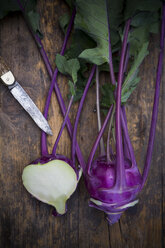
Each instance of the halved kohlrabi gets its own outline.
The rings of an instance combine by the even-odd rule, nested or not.
[[[73,168],[69,164],[64,161],[56,159],[47,163],[41,164],[42,163],[28,165],[28,166],[24,168],[22,176],[23,184],[29,193],[30,193],[39,200],[55,207],[58,214],[63,215],[66,211],[66,202],[70,197],[76,189],[78,182],[77,174]]]

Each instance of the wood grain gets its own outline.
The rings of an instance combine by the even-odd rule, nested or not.
[[[0,76],[1,76],[8,72],[9,70],[9,68],[6,64],[3,58],[0,56]]]
[[[165,86],[164,82],[165,74],[164,69],[162,84],[156,137],[150,173],[144,189],[139,196],[139,203],[134,207],[128,210],[121,218],[120,222],[112,226],[108,225],[102,212],[87,206],[89,197],[82,178],[77,190],[68,202],[68,211],[65,216],[56,218],[52,217],[52,208],[31,197],[22,186],[21,176],[23,168],[33,160],[40,156],[40,131],[30,118],[12,96],[5,86],[0,85],[0,201],[0,248],[95,248],[162,248],[165,244],[164,228],[165,224],[164,214],[165,210],[165,200],[164,196],[165,182],[164,178],[165,172],[164,166],[165,134],[165,112],[164,108],[165,102]],[[11,70],[40,109],[43,111],[47,93],[50,85],[50,80],[36,46],[25,24],[21,14],[12,14],[0,22],[0,55],[5,57],[6,61],[10,61]],[[150,55],[146,58],[141,70],[141,82],[131,98],[127,106],[127,114],[129,122],[129,131],[135,151],[137,162],[142,171],[146,151],[152,108],[158,52],[158,37],[153,36],[150,48]],[[65,3],[59,0],[38,1],[38,9],[41,14],[41,29],[44,35],[43,43],[50,58],[51,64],[55,69],[55,56],[60,50],[63,39],[63,35],[59,28],[58,19],[67,9]],[[97,133],[97,126],[95,108],[95,89],[93,85],[88,94],[79,123],[78,142],[86,160]],[[49,115],[49,121],[54,133],[53,137],[48,138],[49,149],[51,153],[52,146],[60,128],[62,116],[54,93],[53,95]],[[64,130],[57,152],[70,156],[70,140],[67,130]],[[62,94],[67,105],[67,83],[65,78],[59,76],[58,81]],[[70,115],[72,122],[75,116],[77,106],[75,104]]]

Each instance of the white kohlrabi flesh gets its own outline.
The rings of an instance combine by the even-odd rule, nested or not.
[[[23,183],[28,192],[30,193],[39,200],[55,207],[58,214],[64,214],[66,211],[66,202],[74,192],[77,186],[78,181],[77,176],[74,170],[70,165],[65,162],[61,160],[56,159],[44,164],[31,164],[24,168],[22,177]]]

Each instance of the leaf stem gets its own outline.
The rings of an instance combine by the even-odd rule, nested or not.
[[[96,151],[101,138],[104,132],[107,125],[112,112],[113,105],[110,106],[112,107],[110,107],[107,115],[105,119],[101,129],[97,137],[90,153],[87,165],[87,172],[89,176],[90,174],[90,170],[94,155]]]
[[[48,116],[48,112],[50,104],[51,98],[52,93],[55,85],[58,73],[58,69],[56,68],[53,75],[51,83],[48,94],[45,106],[44,112],[44,116],[47,120]],[[62,48],[60,54],[62,55],[64,54],[67,42],[72,28],[75,16],[76,11],[74,10],[71,17],[67,30],[64,40]],[[46,155],[42,153],[46,151],[44,150],[47,150],[46,133],[42,131],[41,138],[41,151],[42,155]],[[41,43],[39,39],[38,41]],[[46,148],[45,146],[46,144]]]
[[[86,96],[90,85],[96,69],[96,65],[93,65],[90,75],[85,88],[83,94],[82,98],[81,98],[80,102],[76,116],[73,132],[72,145],[72,156],[73,166],[75,166],[75,161],[76,145],[76,137],[78,125],[78,123],[80,116],[81,112],[84,102]],[[84,167],[83,169],[85,169]]]
[[[107,141],[107,162],[110,162],[111,161],[110,150],[110,136],[112,127],[113,119],[115,111],[115,105],[114,105],[112,110],[112,114],[111,114],[109,126],[108,130]]]
[[[123,81],[124,79],[124,73],[126,72],[128,64],[130,52],[130,45],[128,42],[126,50],[125,59],[123,71]],[[130,154],[128,148],[126,137],[124,136],[123,140],[124,144],[124,154],[126,158],[130,158]],[[128,131],[127,122],[127,121],[125,109],[125,105],[122,106],[122,111],[124,119],[125,124]],[[130,140],[129,135],[128,133],[129,142],[131,143]],[[122,126],[123,128],[123,123]]]
[[[164,48],[165,30],[165,2],[163,2],[162,20],[160,40],[160,49],[158,62],[157,71],[156,81],[155,90],[154,102],[153,107],[151,124],[150,129],[149,138],[146,156],[144,168],[142,177],[143,177],[141,188],[142,189],[146,181],[148,175],[151,162],[152,154],[154,143],[155,134],[156,130],[156,125],[158,114],[159,99],[160,91],[160,85],[162,73],[163,61]]]
[[[101,122],[100,107],[100,96],[99,92],[100,94],[99,85],[99,70],[97,65],[96,70],[96,102],[97,114],[98,130],[99,132],[101,128]],[[103,136],[100,141],[100,156],[106,155],[105,154],[105,150]]]
[[[43,45],[40,38],[37,34],[33,34],[33,36],[35,40],[35,41],[38,46],[41,56],[42,57],[47,70],[50,77],[51,79],[53,76],[53,70],[51,66],[50,62],[46,53]]]
[[[124,65],[123,72],[123,78],[124,76],[125,71],[126,72],[128,64],[130,53],[130,45],[128,42],[126,52]],[[124,81],[124,78],[123,79]]]
[[[115,187],[118,188],[124,187],[126,186],[126,182],[124,166],[124,162],[123,149],[122,141],[121,122],[121,91],[123,75],[124,65],[124,61],[127,44],[128,35],[129,31],[130,25],[131,20],[129,19],[126,23],[124,34],[124,37],[122,47],[120,63],[119,67],[118,82],[117,86],[116,103],[116,107],[115,122],[116,130],[115,134],[116,138],[116,180]]]
[[[50,77],[51,79],[53,76],[53,71],[47,55],[45,51],[44,47],[39,36],[35,34],[30,26],[29,26],[27,21],[26,18],[25,18],[25,22],[26,21],[30,31],[31,31],[33,37],[39,49],[41,55],[45,64],[47,70]],[[55,91],[63,116],[65,116],[66,110],[65,104],[60,91],[59,87],[57,83],[57,81],[55,81],[55,83],[54,87]],[[78,144],[76,141],[76,149],[77,157],[82,168],[85,169],[85,162]],[[68,131],[70,135],[71,138],[72,136],[72,126],[69,117],[67,119],[67,125]],[[18,3],[24,15],[24,10],[19,3],[21,1],[17,0]],[[75,8],[72,13],[72,17],[75,16]],[[66,47],[65,41],[63,45],[63,46],[65,45]],[[25,17],[25,14],[24,16]]]
[[[128,131],[127,122],[125,110],[124,106],[122,106],[121,115],[121,120],[122,128],[124,132],[124,137],[125,143],[124,147],[127,147],[126,153],[127,152],[129,156],[128,158],[130,158],[132,162],[132,165],[135,166],[136,164],[135,156],[134,154],[134,150],[130,140]]]
[[[124,155],[126,158],[131,159],[130,154],[130,152],[128,148],[128,142],[127,142],[125,134],[124,135],[123,140],[124,144],[123,148],[124,146]],[[124,120],[124,124],[122,120],[122,128],[124,132],[124,130],[123,125],[125,125],[128,131],[127,120],[125,110],[125,106],[122,106],[122,115]],[[129,136],[128,134],[129,142],[131,142]]]
[[[74,96],[72,95],[69,102],[67,110],[65,114],[64,120],[62,124],[59,132],[54,145],[52,152],[53,155],[56,155],[56,152],[58,144],[64,128],[66,124],[69,113],[73,102]]]
[[[123,79],[121,80],[124,80],[124,73],[126,72],[128,64],[130,52],[129,53],[130,49],[130,45],[128,42],[126,50],[125,57],[123,72]],[[126,139],[125,134],[123,138],[124,146],[123,145],[124,149],[124,154],[126,158],[131,159],[130,156],[129,150],[128,149],[128,145],[127,145],[128,143]],[[128,133],[127,121],[125,109],[125,105],[123,105],[122,108],[122,113],[124,120],[125,123],[123,124],[123,120],[122,123],[122,127],[123,129],[123,125],[127,125],[126,126],[127,130]],[[129,136],[129,133],[127,137],[129,139],[129,143],[131,143]],[[132,144],[131,145],[132,147]]]
[[[109,65],[111,80],[112,84],[115,85],[116,83],[114,71],[113,67],[112,54],[111,42],[110,27],[109,15],[108,10],[108,0],[106,0],[106,11],[107,15],[108,31],[108,37],[109,43],[108,41],[109,51]]]

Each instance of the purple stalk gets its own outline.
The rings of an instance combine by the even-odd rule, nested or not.
[[[109,128],[108,128],[107,143],[107,162],[110,162],[111,161],[110,150],[111,150],[110,147],[110,137],[112,126],[113,119],[115,110],[115,105],[114,105],[110,119]]]
[[[80,116],[84,101],[88,91],[90,85],[96,69],[96,65],[93,65],[90,75],[88,80],[80,102],[77,113],[75,121],[73,133],[72,144],[72,156],[73,166],[75,166],[75,161],[76,145],[76,137],[78,125],[78,123]],[[81,168],[84,170],[85,170],[85,168]]]
[[[66,124],[69,113],[73,102],[74,96],[72,96],[69,102],[67,111],[66,112],[63,123],[62,124],[61,128],[56,139],[52,152],[53,155],[56,155],[56,152],[58,144],[64,128]]]
[[[33,32],[33,31],[26,18],[25,13],[25,9],[22,5],[20,0],[16,0],[21,10],[25,20],[30,31],[33,37],[34,38],[37,45],[39,49],[44,62],[46,66],[48,72],[51,78],[52,78],[53,74],[53,71],[50,64],[49,60],[45,51],[43,45],[39,36]]]
[[[115,81],[116,83],[114,72],[112,58],[112,51],[111,47],[110,34],[110,24],[109,20],[108,7],[108,1],[106,0],[106,4],[107,18],[108,28],[109,44],[109,63],[110,73],[112,84],[116,85],[115,84]],[[129,45],[128,43],[125,57],[125,60],[123,64],[124,65],[123,69],[123,73],[122,73],[124,77],[124,71],[125,73],[128,64],[129,56]],[[110,127],[108,131],[107,146],[107,157],[108,161],[110,157],[109,154],[109,143],[110,131]]]
[[[44,112],[44,116],[47,120],[49,107],[50,105],[51,97],[56,81],[56,80],[58,73],[58,69],[56,68],[53,75],[51,85],[48,94],[45,106]],[[75,9],[74,9],[68,26],[66,34],[64,40],[62,48],[60,54],[63,55],[65,51],[66,46],[71,30],[74,22],[76,11]],[[47,151],[46,132],[42,132],[41,137],[41,149],[42,155],[46,155],[42,153],[46,151]],[[48,155],[48,152],[47,153]]]
[[[130,54],[129,50],[130,52],[130,44],[128,43],[126,51],[125,59],[123,71],[123,77],[125,72],[126,72],[128,64]]]
[[[47,70],[50,77],[51,79],[53,76],[53,70],[51,66],[50,62],[45,51],[42,43],[40,38],[37,34],[33,34],[34,40],[35,38],[36,43],[38,46],[40,53],[42,57]]]
[[[128,147],[128,143],[126,139],[125,134],[123,138],[124,146],[123,145],[124,149],[124,154],[126,158],[131,159],[130,154],[129,148]],[[124,126],[125,124],[127,129],[128,131],[127,120],[125,110],[125,106],[122,106],[122,113],[124,120],[125,123],[124,122]],[[129,136],[129,135],[128,133],[129,143],[131,143]],[[123,126],[123,120],[122,123],[122,127],[124,130]]]
[[[130,44],[128,43],[126,51],[124,66],[123,71],[123,81],[124,79],[124,73],[126,72],[128,64],[130,52],[129,54],[130,46]],[[124,145],[124,153],[127,158],[130,158],[130,154],[128,150],[127,142],[125,138],[125,135],[123,139]],[[125,105],[123,105],[122,108],[123,115],[125,123],[125,124],[128,130],[127,124],[127,121],[125,109]],[[129,142],[130,144],[131,142],[128,134]]]
[[[62,97],[61,94],[60,90],[58,86],[57,81],[55,85],[55,90],[58,101],[63,115],[64,117],[66,113],[66,108]],[[81,151],[77,142],[76,140],[76,147],[75,145],[77,157],[82,169],[85,170],[86,164],[82,155]],[[67,123],[66,123],[68,130],[69,133],[71,138],[72,138],[73,130],[69,117],[67,119]]]
[[[37,45],[39,48],[39,50],[45,64],[47,70],[49,74],[49,75],[51,79],[53,75],[53,71],[46,53],[43,45],[39,36],[35,34],[32,30],[28,24],[28,26],[35,40]],[[65,116],[66,110],[65,104],[61,94],[60,90],[56,81],[54,87],[58,101],[59,104],[62,112],[63,116]],[[79,162],[82,168],[85,168],[85,162],[80,149],[76,141],[76,151]],[[67,125],[68,131],[71,137],[72,137],[72,126],[69,117],[67,119]],[[18,3],[24,15],[24,9],[23,9],[21,4],[19,0],[17,0]],[[73,12],[74,13],[75,9]]]
[[[100,131],[101,127],[101,122],[100,107],[100,103],[99,88],[99,70],[97,65],[96,70],[96,101],[97,115],[98,127],[98,131]],[[105,154],[105,150],[103,136],[100,141],[100,156],[106,155]]]
[[[127,42],[129,30],[131,20],[129,19],[126,23],[123,42],[122,47],[120,63],[119,67],[118,82],[117,86],[116,105],[116,113],[115,117],[116,135],[116,169],[117,173],[116,174],[116,180],[115,187],[118,188],[124,187],[126,186],[126,182],[124,164],[123,147],[122,140],[121,121],[121,91],[123,75],[124,65],[125,51],[126,53]]]
[[[112,112],[113,105],[112,104],[105,119],[101,129],[97,137],[90,153],[87,165],[87,172],[89,176],[90,174],[90,170],[93,159],[95,153],[101,138],[107,125]]]
[[[108,41],[109,51],[109,67],[111,79],[112,84],[115,85],[116,83],[114,71],[113,67],[112,54],[111,44],[110,29],[109,15],[108,10],[108,0],[106,0],[106,8],[107,16],[108,32],[108,37],[109,43]]]
[[[33,35],[37,44],[39,44],[40,52],[46,67],[49,74],[50,78],[52,78],[53,72],[53,71],[50,64],[49,60],[45,51],[42,43],[39,37],[37,35],[37,40],[34,34]],[[56,80],[55,79],[55,83],[54,87],[58,102],[60,106],[63,115],[64,117],[66,113],[66,109],[65,104],[63,99],[58,85]],[[77,157],[82,168],[85,168],[85,162],[78,144],[76,141],[76,149]],[[72,133],[73,131],[71,123],[69,117],[67,119],[67,123],[66,123],[70,137],[72,137]],[[63,47],[65,50],[64,44],[66,47],[66,42],[63,43]],[[63,55],[62,52],[61,50],[61,55]],[[64,50],[62,48],[63,52],[64,54]],[[57,71],[58,73],[58,69],[56,69]],[[74,15],[74,12],[73,13]]]
[[[122,128],[124,132],[124,136],[125,142],[124,148],[126,145],[128,148],[129,157],[128,158],[130,157],[132,162],[133,166],[136,165],[135,155],[134,154],[134,150],[131,143],[129,136],[128,130],[126,117],[125,110],[122,106],[121,116],[121,120]]]
[[[160,90],[160,85],[162,72],[163,60],[164,47],[165,31],[165,4],[163,1],[162,23],[161,28],[160,47],[159,57],[158,61],[157,72],[155,89],[155,93],[154,100],[152,116],[150,131],[148,144],[147,151],[144,168],[143,173],[143,179],[141,187],[142,189],[146,181],[148,175],[151,162],[152,154],[154,143],[155,134],[156,130],[156,125],[158,113],[159,100]]]

